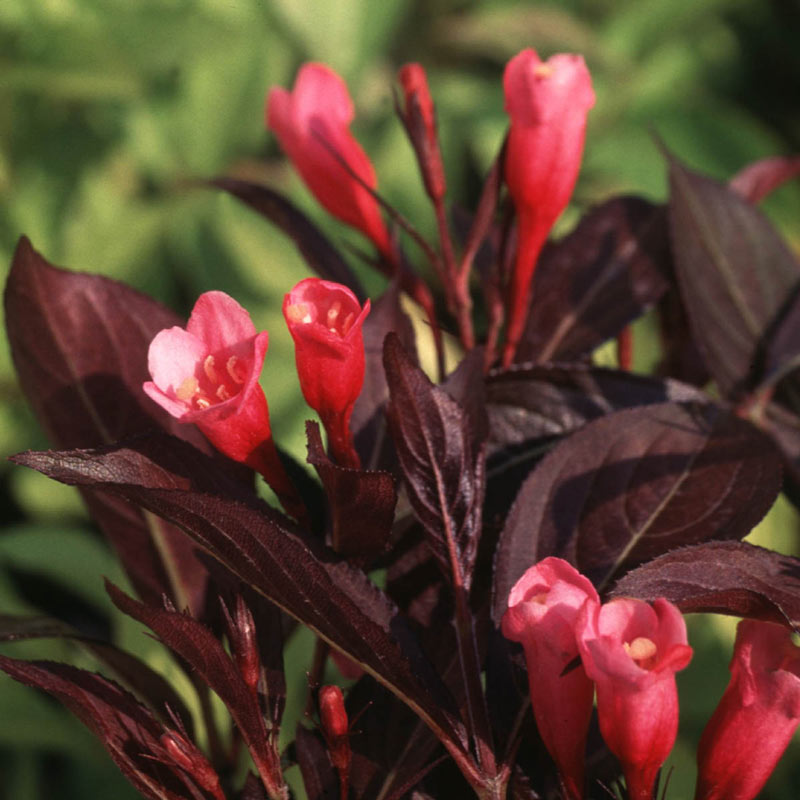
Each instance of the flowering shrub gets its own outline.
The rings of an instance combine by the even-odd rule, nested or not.
[[[460,240],[451,233],[433,100],[421,65],[403,68],[398,112],[411,140],[436,222],[438,241],[430,242],[376,193],[375,170],[348,130],[354,109],[343,81],[322,64],[303,67],[293,91],[271,90],[267,120],[310,190],[331,214],[360,230],[375,247],[374,265],[391,280],[383,293],[370,299],[344,257],[301,211],[268,187],[223,177],[211,183],[257,209],[291,236],[317,276],[281,290],[302,394],[324,424],[307,423],[307,468],[279,451],[258,378],[268,344],[239,303],[218,291],[202,295],[186,325],[158,303],[117,282],[53,267],[22,237],[6,289],[6,320],[19,380],[57,450],[20,453],[13,460],[80,489],[102,530],[115,547],[138,599],[107,583],[113,604],[156,634],[186,674],[193,697],[181,695],[133,654],[83,636],[107,668],[103,675],[61,664],[0,657],[3,671],[62,700],[100,739],[126,777],[145,798],[276,800],[291,796],[286,770],[297,764],[308,798],[358,797],[600,798],[614,785],[621,796],[645,800],[660,791],[659,772],[674,742],[680,711],[674,673],[691,665],[683,614],[703,611],[742,616],[730,684],[700,743],[697,798],[755,797],[798,723],[797,654],[788,634],[800,621],[800,560],[742,542],[784,489],[796,501],[800,479],[796,374],[799,264],[754,203],[798,170],[790,158],[758,162],[726,185],[689,170],[669,154],[670,198],[664,206],[633,196],[607,198],[557,242],[544,242],[575,186],[593,91],[582,58],[522,52],[505,70],[510,132]],[[308,671],[308,715],[283,746],[279,737],[286,697],[282,643],[299,622],[319,641]],[[635,376],[627,368],[631,322],[650,311],[663,317],[660,374]],[[79,635],[41,620],[3,618],[2,638]],[[594,367],[592,351],[614,338],[620,340],[620,369]],[[419,246],[437,280],[429,286],[404,250],[405,234]],[[428,322],[417,341],[400,297],[405,291]],[[354,683],[322,686],[329,656]],[[447,374],[442,331],[452,332],[460,363]],[[283,511],[260,498],[254,470],[275,490]],[[764,751],[739,772],[751,734],[759,737]],[[434,375],[419,367],[419,345],[437,352]],[[232,724],[221,724],[208,701],[212,691],[226,708]],[[668,326],[677,313],[686,330]]]

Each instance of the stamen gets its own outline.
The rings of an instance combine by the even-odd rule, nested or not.
[[[351,328],[354,322],[355,316],[353,312],[350,312],[347,316],[342,324],[341,328],[341,332],[342,336],[345,336]]]
[[[341,309],[341,302],[337,300],[330,307],[327,312],[326,319],[326,323],[329,329],[335,332],[336,328],[336,322]]]
[[[215,361],[213,355],[208,355],[205,360],[203,365],[204,371],[209,380],[213,384],[217,384],[221,382],[215,367]]]
[[[220,384],[216,391],[216,396],[222,401],[229,400],[231,396],[224,384]]]
[[[192,376],[185,378],[184,380],[177,389],[175,393],[178,399],[184,402],[190,402],[198,390],[199,386],[197,379]]]
[[[198,395],[195,399],[195,403],[199,410],[204,410],[212,406],[212,402],[206,397]]]
[[[656,655],[657,651],[657,646],[653,641],[645,637],[638,637],[629,643],[623,643],[624,649],[633,660],[638,662],[645,661]]]
[[[227,373],[234,382],[239,385],[243,384],[247,376],[247,370],[242,368],[239,357],[232,356],[227,360],[226,367]]]
[[[537,65],[534,69],[534,76],[537,78],[548,78],[553,73],[553,69],[549,64],[544,63]]]
[[[297,323],[309,323],[313,321],[310,311],[310,306],[306,303],[300,303],[289,306],[285,312],[290,320],[291,321]]]
[[[547,603],[548,592],[542,592],[531,598],[532,602],[543,605]]]

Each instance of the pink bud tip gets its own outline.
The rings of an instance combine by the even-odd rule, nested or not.
[[[323,64],[309,63],[301,67],[292,92],[274,86],[267,95],[267,126],[275,133],[282,148],[309,189],[324,208],[337,218],[358,229],[374,243],[380,252],[388,254],[390,250],[390,238],[380,213],[378,202],[368,190],[376,187],[376,178],[371,162],[350,132],[349,126],[354,116],[353,104],[344,81],[331,69]]]

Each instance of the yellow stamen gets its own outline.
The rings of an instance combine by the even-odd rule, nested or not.
[[[246,376],[246,371],[241,368],[240,361],[236,356],[231,356],[226,363],[226,369],[230,377],[235,383],[240,385],[244,383]]]
[[[354,321],[355,316],[353,312],[347,315],[347,316],[342,324],[342,336],[346,335],[352,326]]]
[[[207,398],[203,396],[198,396],[195,398],[195,402],[199,410],[204,410],[208,408],[212,405],[211,401]]]
[[[623,644],[624,649],[633,660],[638,662],[645,661],[655,656],[657,652],[657,646],[653,641],[645,637],[637,637],[632,642]]]
[[[215,395],[222,401],[228,400],[231,396],[224,384],[220,384],[217,389]]]
[[[286,313],[290,321],[297,323],[308,323],[312,322],[312,318],[309,305],[305,303],[298,303],[287,307]]]
[[[216,384],[220,382],[220,380],[215,367],[215,361],[213,355],[208,355],[205,360],[203,366],[205,373],[211,383]]]
[[[183,402],[189,402],[198,390],[199,386],[197,379],[191,376],[185,379],[176,390],[176,397]]]
[[[326,320],[327,325],[330,329],[335,331],[336,322],[341,309],[341,301],[335,301],[327,311]]]
[[[553,68],[549,65],[544,63],[537,65],[534,69],[534,76],[537,78],[547,78],[551,76],[553,72]]]

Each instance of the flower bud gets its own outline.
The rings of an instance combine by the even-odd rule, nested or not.
[[[285,153],[320,204],[335,217],[358,229],[373,242],[380,252],[389,256],[391,251],[389,234],[381,216],[378,202],[366,187],[374,189],[377,184],[372,164],[348,129],[355,112],[345,82],[331,69],[323,64],[309,63],[301,67],[291,93],[280,87],[272,87],[267,102],[267,125],[272,129]]]
[[[719,704],[703,732],[697,753],[698,773],[695,800],[751,800],[758,795],[784,752],[800,722],[800,648],[792,643],[790,630],[776,624],[744,619],[739,623],[733,657],[730,665],[731,679]]]
[[[200,788],[210,793],[215,797],[224,799],[218,775],[205,756],[195,745],[184,736],[176,731],[169,730],[160,736],[160,743],[168,757],[162,760],[166,763],[172,762],[187,773]]]
[[[602,606],[586,604],[578,618],[576,630],[581,655],[587,675],[596,682],[598,719],[601,733],[608,747],[620,760],[626,780],[630,800],[650,800],[657,773],[672,748],[677,734],[679,714],[675,672],[686,667],[692,657],[692,649],[688,646],[685,623],[679,610],[665,599],[657,599],[652,606],[640,600],[623,598],[610,601]]]
[[[579,655],[575,634],[575,622],[584,603],[599,604],[598,595],[590,581],[563,559],[549,557],[528,569],[511,590],[501,626],[505,637],[523,644],[529,679],[531,702],[540,736],[558,768],[568,797],[577,799],[583,797],[585,744],[593,706],[594,686],[580,663],[572,669],[566,669]]]
[[[438,140],[434,106],[423,67],[417,63],[403,65],[398,75],[404,93],[405,105],[400,113],[418,160],[427,193],[433,200],[440,200],[445,195],[446,187],[442,158]]]
[[[518,226],[518,250],[509,292],[509,322],[503,358],[504,365],[510,364],[524,328],[530,297],[530,287],[539,253],[553,225],[569,201],[578,175],[583,150],[587,115],[595,100],[589,73],[581,56],[568,54],[555,55],[543,63],[533,49],[526,49],[508,63],[504,76],[505,108],[511,119],[505,158],[504,175],[516,209]]]
[[[346,286],[316,278],[309,278],[300,282],[285,297],[283,305],[284,318],[295,343],[296,366],[302,391],[308,405],[318,413],[327,431],[331,449],[336,460],[347,466],[358,466],[358,459],[353,446],[349,423],[354,404],[361,391],[364,378],[365,362],[362,326],[370,307],[369,299],[362,308],[354,294]]]
[[[349,770],[351,755],[351,750],[349,740],[349,722],[341,689],[333,684],[321,687],[319,694],[319,705],[322,730],[326,740],[334,767],[340,772],[340,776],[345,776]]]

